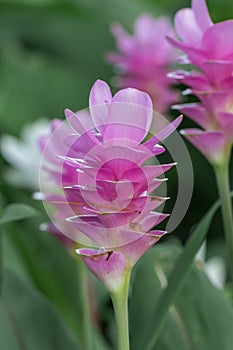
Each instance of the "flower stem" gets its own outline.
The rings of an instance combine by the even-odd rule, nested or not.
[[[223,223],[225,234],[227,250],[228,258],[232,279],[233,281],[233,217],[231,197],[230,190],[229,171],[230,155],[230,151],[229,151],[223,163],[219,164],[214,167],[221,203],[222,209],[222,215]]]
[[[84,263],[80,259],[78,262],[79,269],[78,272],[78,286],[80,289],[80,295],[81,303],[82,311],[81,309],[82,317],[82,327],[83,343],[85,347],[85,350],[92,350],[93,346],[92,340],[93,340],[92,328],[91,315],[90,303],[89,294],[89,285],[88,270]]]
[[[119,291],[114,293],[111,295],[114,308],[116,323],[117,328],[118,350],[130,350],[129,339],[128,318],[128,294],[130,277],[130,273],[127,273],[124,285]]]

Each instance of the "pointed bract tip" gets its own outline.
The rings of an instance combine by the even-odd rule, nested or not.
[[[68,118],[72,116],[73,114],[74,116],[74,112],[67,108],[64,110],[64,114],[66,118]]]

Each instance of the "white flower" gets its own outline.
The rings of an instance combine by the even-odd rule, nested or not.
[[[39,190],[39,177],[41,154],[38,143],[39,137],[48,134],[50,129],[50,121],[45,119],[40,119],[23,127],[19,139],[11,135],[2,135],[0,145],[2,155],[12,167],[7,169],[4,173],[4,177],[8,183],[18,187],[27,188],[34,190]]]
[[[205,241],[199,250],[196,255],[195,260],[197,263],[201,263],[201,267],[204,271],[214,286],[220,289],[223,289],[225,284],[226,278],[226,271],[225,264],[222,258],[217,256],[215,256],[211,258],[206,261],[206,241]]]

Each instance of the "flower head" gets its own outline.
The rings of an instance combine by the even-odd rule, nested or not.
[[[152,98],[155,108],[161,113],[165,112],[173,102],[177,100],[178,96],[171,86],[171,80],[166,75],[169,66],[175,58],[174,50],[165,39],[165,35],[173,36],[173,30],[168,18],[164,17],[156,19],[149,15],[140,15],[135,22],[134,27],[134,32],[132,36],[126,32],[121,26],[117,24],[112,26],[112,32],[116,39],[119,52],[107,54],[107,60],[120,68],[122,74],[118,81],[119,87],[134,87],[147,92]]]
[[[124,272],[132,267],[144,252],[161,238],[165,232],[151,229],[167,217],[166,213],[154,212],[166,199],[153,195],[153,191],[160,185],[163,179],[157,178],[175,164],[151,165],[145,165],[149,159],[166,150],[158,143],[172,132],[180,122],[182,118],[177,118],[174,122],[167,125],[156,135],[144,142],[149,131],[153,118],[152,102],[148,94],[132,88],[120,90],[113,97],[107,84],[99,80],[93,86],[90,95],[89,104],[90,110],[74,113],[67,109],[65,113],[68,124],[62,123],[52,134],[44,145],[44,161],[43,165],[50,177],[54,176],[60,187],[60,193],[47,193],[44,198],[48,202],[57,208],[59,218],[58,227],[71,238],[88,247],[79,249],[77,252],[108,289],[118,288],[121,283]]]
[[[185,52],[186,56],[185,60],[182,58],[183,63],[192,63],[201,70],[200,72],[194,71],[177,71],[168,75],[176,79],[189,87],[185,94],[195,94],[201,102],[173,106],[188,116],[201,126],[202,129],[188,129],[183,131],[183,134],[213,163],[221,162],[227,149],[232,146],[233,138],[233,105],[232,101],[233,95],[233,38],[232,34],[233,30],[233,20],[228,20],[214,24],[209,15],[205,0],[192,0],[192,8],[184,9],[178,11],[175,17],[175,27],[178,35],[181,39],[181,41],[169,37],[169,40],[172,44]]]

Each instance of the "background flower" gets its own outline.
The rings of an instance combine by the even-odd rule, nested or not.
[[[39,173],[41,157],[41,153],[39,148],[38,141],[39,137],[49,132],[50,123],[48,119],[40,119],[32,123],[24,126],[21,131],[20,138],[17,138],[11,135],[3,135],[1,138],[1,152],[3,156],[11,166],[13,168],[9,168],[4,172],[4,176],[7,182],[11,183],[13,185],[34,190],[39,190]]]
[[[175,52],[166,40],[166,35],[173,36],[173,29],[170,23],[170,19],[166,17],[155,18],[147,14],[143,14],[138,17],[134,24],[134,31],[132,35],[128,34],[119,24],[112,25],[112,32],[116,39],[118,52],[107,54],[107,60],[115,65],[121,72],[121,76],[116,79],[117,85],[121,87],[134,87],[147,92],[152,97],[154,108],[161,113],[167,112],[171,104],[178,100],[178,95],[172,87],[172,81],[166,75],[168,68],[175,60]]]
[[[173,108],[177,109],[188,116],[198,124],[202,129],[193,128],[184,130],[183,133],[211,162],[216,163],[221,162],[227,152],[233,141],[233,118],[232,101],[233,91],[232,87],[233,79],[232,75],[233,69],[233,50],[232,42],[233,20],[228,20],[214,24],[210,18],[205,0],[192,0],[192,9],[186,8],[178,11],[175,17],[175,25],[176,31],[181,41],[171,38],[169,40],[173,45],[185,52],[186,58],[181,62],[191,63],[201,70],[199,71],[177,71],[168,75],[174,78],[189,87],[185,94],[192,94],[196,96],[200,102],[176,105]]]

